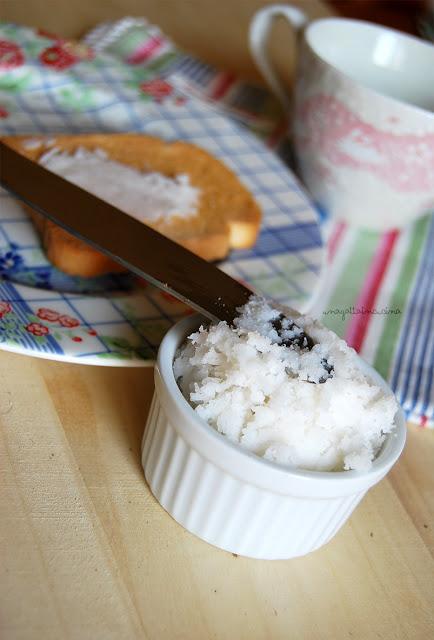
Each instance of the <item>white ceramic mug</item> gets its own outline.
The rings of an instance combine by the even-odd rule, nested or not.
[[[379,229],[400,227],[434,208],[434,46],[416,38],[371,23],[341,18],[324,18],[309,23],[301,9],[288,5],[271,5],[259,11],[253,18],[250,29],[250,48],[256,63],[271,87],[287,108],[293,109],[292,130],[297,164],[302,178],[319,206],[329,213],[356,225]],[[268,59],[266,47],[273,21],[278,16],[284,16],[295,29],[302,32],[293,105]]]

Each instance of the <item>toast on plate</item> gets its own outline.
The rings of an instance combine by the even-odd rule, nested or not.
[[[254,245],[260,227],[261,213],[257,203],[235,174],[220,161],[199,147],[182,141],[167,142],[155,137],[138,134],[86,134],[82,135],[57,135],[50,139],[26,136],[9,137],[3,138],[5,142],[32,160],[39,161],[48,153],[76,156],[79,163],[80,151],[103,155],[108,159],[140,171],[141,175],[158,174],[175,181],[180,176],[187,177],[189,185],[198,193],[195,211],[188,215],[179,215],[175,212],[170,215],[145,221],[153,228],[207,260],[216,260],[224,258],[231,248],[248,248]],[[27,211],[40,235],[46,255],[52,264],[68,274],[86,277],[94,277],[105,273],[124,271],[121,266],[26,206]]]

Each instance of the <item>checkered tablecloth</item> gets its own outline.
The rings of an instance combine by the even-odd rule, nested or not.
[[[284,156],[288,151],[284,122],[276,101],[263,89],[243,84],[230,74],[216,70],[178,51],[158,29],[136,19],[127,19],[117,23],[101,25],[90,34],[82,44],[67,42],[49,34],[11,25],[1,25],[0,32],[0,108],[1,130],[9,134],[33,131],[44,133],[45,116],[49,114],[50,122],[55,121],[57,131],[93,131],[97,120],[99,130],[124,130],[140,127],[140,114],[136,107],[138,94],[141,100],[160,101],[169,91],[174,100],[182,101],[193,95],[219,109],[263,137]],[[434,427],[434,217],[430,214],[401,231],[393,230],[383,233],[357,230],[339,222],[323,220],[323,231],[328,240],[328,266],[323,289],[312,311],[347,341],[390,382],[409,419],[425,427]],[[118,86],[122,103],[107,104],[98,83],[103,75],[105,82]],[[24,55],[37,61],[33,67],[24,64]],[[54,84],[57,90],[55,100],[52,91]],[[110,55],[110,65],[105,64]]]

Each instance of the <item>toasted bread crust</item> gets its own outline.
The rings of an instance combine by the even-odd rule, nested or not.
[[[51,146],[72,153],[80,147],[90,150],[103,149],[110,159],[129,165],[139,170],[149,170],[158,172],[170,177],[183,173],[188,175],[191,184],[200,190],[198,213],[191,217],[185,218],[173,216],[168,220],[161,219],[151,224],[153,228],[207,260],[223,259],[231,248],[248,248],[254,244],[259,230],[261,215],[259,208],[251,195],[231,170],[218,160],[200,148],[184,142],[167,142],[154,137],[137,134],[86,134],[82,135],[59,135],[55,137]],[[124,270],[119,265],[37,213],[26,207],[40,235],[48,258],[56,267],[69,274],[89,277]],[[4,137],[5,142],[36,162],[48,149],[41,137],[41,145],[26,144],[30,136]]]

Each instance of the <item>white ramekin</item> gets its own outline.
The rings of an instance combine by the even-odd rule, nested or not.
[[[313,472],[289,469],[261,458],[236,445],[202,421],[181,394],[173,374],[174,353],[187,336],[199,327],[202,318],[196,315],[182,320],[167,333],[160,346],[155,373],[155,391],[142,443],[142,461],[146,479],[154,496],[171,516],[188,530],[209,543],[230,552],[254,558],[269,559],[286,559],[303,555],[320,547],[330,540],[343,525],[368,489],[381,480],[397,460],[405,443],[406,427],[402,410],[397,414],[395,432],[387,436],[381,451],[368,472]],[[361,365],[376,383],[387,389],[386,383],[373,369],[361,361]]]

